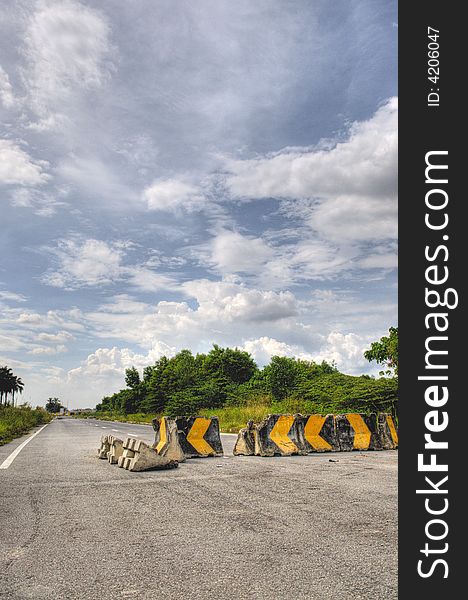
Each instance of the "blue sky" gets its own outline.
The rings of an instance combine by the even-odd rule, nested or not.
[[[263,365],[274,354],[336,361],[341,370],[353,374],[377,371],[361,357],[364,349],[396,323],[397,153],[397,3],[386,0],[351,1],[245,0],[151,1],[7,0],[0,5],[0,188],[1,197],[0,261],[0,364],[8,364],[26,383],[24,399],[42,405],[49,396],[58,396],[71,406],[93,406],[101,397],[122,387],[125,367],[141,367],[183,348],[204,352],[214,343],[245,348]]]

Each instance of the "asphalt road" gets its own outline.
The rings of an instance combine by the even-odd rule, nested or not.
[[[154,434],[149,426],[64,418],[52,422],[24,447],[7,469],[0,470],[0,599],[29,600],[187,599],[336,600],[391,600],[397,598],[397,451],[318,454],[301,457],[232,457],[235,436],[223,435],[224,458],[189,459],[175,470],[132,473],[94,457],[102,433],[131,434],[151,442]],[[0,448],[0,464],[25,440],[26,436]]]

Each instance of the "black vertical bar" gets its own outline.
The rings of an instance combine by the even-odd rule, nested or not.
[[[462,545],[467,499],[461,490],[468,468],[456,466],[459,459],[466,465],[465,435],[463,428],[465,391],[462,382],[468,366],[463,346],[466,330],[464,315],[465,297],[461,288],[466,278],[465,218],[467,197],[461,186],[466,151],[462,147],[466,133],[466,106],[462,106],[462,88],[466,87],[466,70],[460,57],[467,54],[461,4],[427,0],[423,2],[400,2],[399,11],[399,274],[400,399],[399,404],[399,599],[420,598],[426,600],[455,597],[455,589],[463,590],[462,581],[465,571]],[[449,396],[445,405],[429,406],[425,394],[429,386],[436,386],[438,398],[447,387]],[[434,454],[438,465],[448,465],[448,472],[418,470],[418,457],[421,453],[426,465]],[[458,306],[453,308],[438,306],[430,308],[427,303],[437,304],[436,294],[426,298],[426,289],[439,292],[441,299],[448,290],[449,303],[453,305],[458,294]],[[448,354],[433,355],[428,362],[448,368],[429,368],[426,362],[427,342],[432,349],[448,350]],[[427,181],[425,175],[427,152],[447,152],[431,155],[427,160],[449,168],[429,171]],[[448,449],[425,449],[427,433],[434,440],[448,443]],[[440,327],[448,322],[447,331],[438,331],[431,313],[443,314],[437,322]],[[444,229],[431,229],[425,222],[426,214],[432,226],[449,221]],[[447,207],[439,210],[426,206],[443,202],[448,197]],[[430,432],[437,422],[442,427],[448,415],[448,425],[439,432]],[[447,380],[418,379],[418,377],[447,376]],[[439,281],[448,274],[447,282],[429,283],[427,278]],[[431,336],[449,338],[428,341]],[[436,270],[425,271],[436,264]],[[430,515],[429,510],[442,512]],[[447,475],[448,481],[440,483]]]

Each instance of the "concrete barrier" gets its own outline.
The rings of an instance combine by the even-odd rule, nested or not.
[[[223,456],[223,449],[220,435],[219,422],[218,417],[176,417],[175,421],[177,426],[179,443],[186,458],[217,456]]]
[[[104,434],[101,438],[101,444],[97,451],[98,453],[97,455],[99,459],[107,459],[107,454],[109,451],[110,447],[109,440],[109,436]]]
[[[382,446],[378,429],[377,420],[377,414],[372,414],[368,415],[355,413],[335,415],[335,425],[340,448],[341,451],[364,450],[381,450]]]
[[[155,430],[155,442],[153,447],[158,454],[165,457],[182,462],[186,459],[183,451],[179,442],[177,424],[175,420],[167,417],[163,417],[158,419],[154,419],[152,422],[153,429]]]
[[[241,455],[246,456],[250,456],[255,454],[255,441],[257,432],[256,430],[256,426],[252,420],[247,423],[247,426],[239,431],[237,439],[234,446],[233,453],[235,456]]]
[[[355,413],[336,415],[269,415],[260,423],[248,422],[247,427],[240,430],[232,454],[248,456],[300,455],[318,452],[394,449],[398,447],[398,436],[392,416],[384,413],[367,415]]]
[[[109,450],[107,453],[107,459],[110,464],[118,464],[118,460],[123,454],[123,440],[115,437],[116,436],[108,435],[109,446]]]
[[[153,469],[168,469],[178,467],[178,461],[159,455],[154,448],[142,441],[134,438],[127,438],[123,443],[123,453],[118,460],[118,466],[130,471],[141,471]]]
[[[378,418],[378,426],[382,448],[385,449],[394,449],[398,448],[398,435],[396,427],[393,419],[391,415],[386,413],[379,413]]]
[[[308,453],[335,451],[340,451],[340,446],[337,434],[334,415],[328,415],[324,416],[315,414],[302,417],[302,424],[305,448]]]
[[[255,441],[255,455],[262,456],[272,456],[277,455],[286,456],[302,454],[306,454],[304,439],[303,418],[301,415],[285,415],[273,414],[266,417],[260,423],[255,426],[254,443]]]

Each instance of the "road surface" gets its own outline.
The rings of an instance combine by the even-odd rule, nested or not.
[[[23,448],[7,468],[0,469],[0,598],[11,600],[46,600],[185,599],[336,600],[392,600],[397,598],[397,451],[318,454],[301,457],[234,457],[231,452],[236,436],[222,435],[226,457],[188,460],[175,470],[132,473],[95,457],[101,434],[109,432],[121,437],[131,434],[150,442],[154,435],[150,426],[64,418],[51,422]],[[28,438],[30,434],[0,448],[0,465]]]

